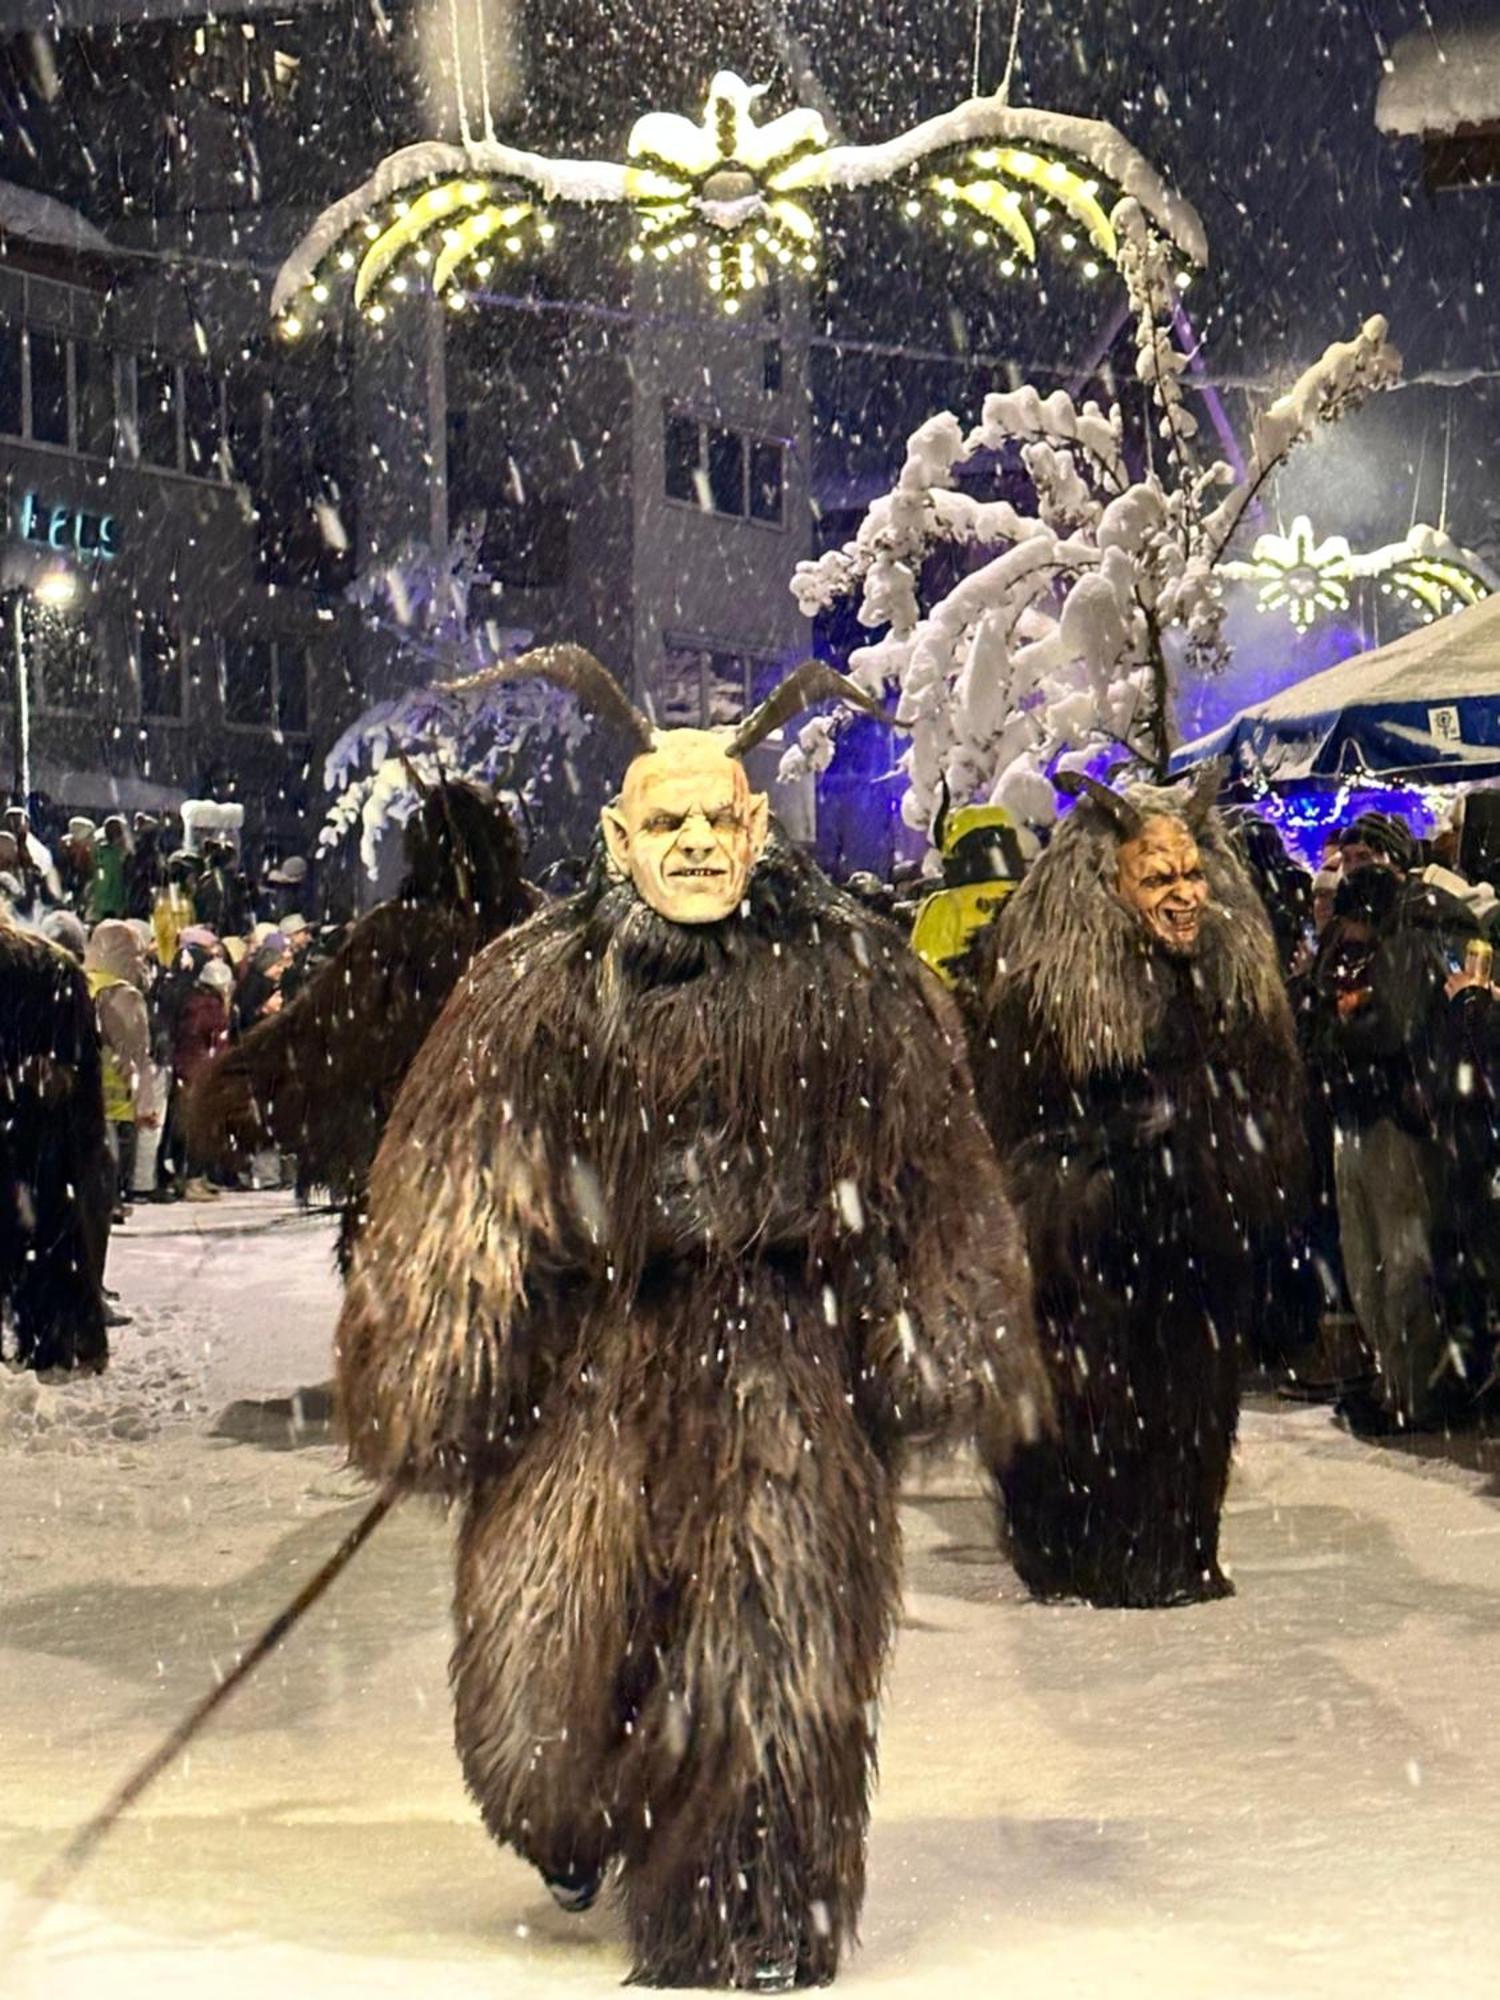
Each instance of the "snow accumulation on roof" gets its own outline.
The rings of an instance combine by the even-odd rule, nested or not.
[[[1500,123],[1500,20],[1487,24],[1426,29],[1405,36],[1393,46],[1389,67],[1378,92],[1375,117],[1378,129],[1395,136],[1441,136]]]
[[[101,253],[111,249],[108,239],[79,213],[53,197],[22,188],[7,181],[0,180],[0,232],[73,251]]]
[[[1454,700],[1478,697],[1500,698],[1500,595],[1494,595],[1463,611],[1444,616],[1375,651],[1354,656],[1336,666],[1297,683],[1249,711],[1262,720],[1320,717],[1352,705]]]

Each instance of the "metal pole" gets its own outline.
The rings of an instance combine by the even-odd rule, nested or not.
[[[17,589],[14,594],[12,610],[12,631],[16,679],[17,745],[16,763],[19,804],[27,806],[30,796],[30,713],[29,680],[24,617],[26,594],[25,589]]]

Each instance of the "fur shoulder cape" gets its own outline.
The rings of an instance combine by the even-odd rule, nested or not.
[[[980,1016],[1003,1002],[1025,1007],[1034,1032],[1052,1044],[1065,1071],[1077,1082],[1099,1070],[1137,1068],[1143,1063],[1166,1001],[1158,954],[1138,915],[1115,892],[1120,831],[1101,808],[1085,799],[1072,810],[1019,888],[1003,905],[986,946],[979,983]],[[1258,894],[1217,815],[1194,829],[1210,892],[1192,975],[1206,1012],[1230,1033],[1255,1023],[1293,1049],[1294,1033],[1273,934]],[[1134,785],[1127,795],[1143,812],[1180,815],[1180,796],[1172,791]]]
[[[627,1314],[662,1243],[667,1190],[685,1188],[710,1224],[681,1255],[733,1289],[767,1256],[825,1300],[860,1298],[872,1365],[904,1373],[910,1427],[950,1429],[965,1398],[1005,1406],[998,1424],[1034,1426],[1048,1398],[1035,1351],[1020,1236],[973,1102],[960,1025],[948,999],[889,926],[842,894],[780,842],[756,868],[743,912],[719,925],[686,927],[663,920],[626,884],[603,879],[493,944],[464,975],[404,1086],[372,1173],[369,1227],[353,1262],[338,1342],[343,1417],[354,1451],[369,1471],[443,1485],[462,1478],[463,1440],[523,1421],[537,1354],[585,1343],[590,1316]],[[947,1355],[930,1366],[925,1343]]]

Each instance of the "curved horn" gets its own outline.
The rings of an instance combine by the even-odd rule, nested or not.
[[[594,655],[576,644],[562,644],[535,648],[512,660],[457,681],[439,684],[445,693],[469,693],[492,686],[536,678],[548,680],[574,694],[585,708],[619,729],[641,753],[652,747],[656,733],[647,717],[631,702],[618,681]]]
[[[1053,780],[1055,790],[1074,798],[1086,797],[1101,808],[1117,827],[1122,839],[1134,839],[1142,830],[1145,818],[1134,804],[1102,782],[1083,772],[1062,771]]]
[[[1202,831],[1214,806],[1225,779],[1225,765],[1221,760],[1211,759],[1201,767],[1194,777],[1191,789],[1182,809],[1184,818],[1195,834]]]
[[[805,659],[736,727],[726,747],[729,755],[738,759],[790,719],[820,701],[842,699],[878,721],[889,722],[882,707],[847,677],[816,658]]]
[[[945,774],[941,774],[939,780],[941,802],[933,824],[930,836],[931,846],[941,854],[952,801],[950,788]]]

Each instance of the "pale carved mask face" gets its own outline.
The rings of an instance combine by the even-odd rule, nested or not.
[[[743,903],[751,872],[766,843],[769,813],[767,796],[752,794],[743,766],[724,751],[722,740],[708,731],[680,730],[666,733],[657,748],[636,758],[629,766],[618,802],[603,809],[602,827],[612,861],[631,880],[642,899],[670,921],[685,924],[712,924],[732,914]]]
[[[1158,814],[1148,817],[1141,833],[1121,845],[1118,855],[1117,893],[1137,912],[1153,938],[1172,952],[1186,957],[1196,950],[1209,891],[1198,848],[1189,828],[1176,817]]]

